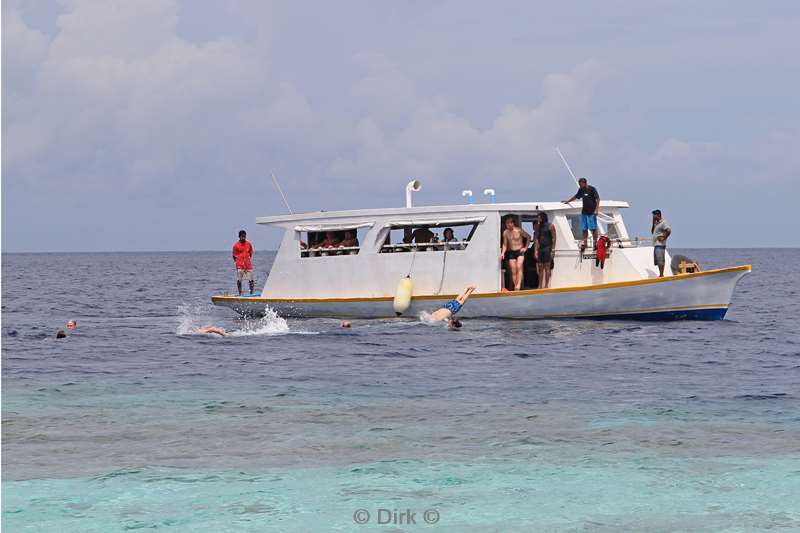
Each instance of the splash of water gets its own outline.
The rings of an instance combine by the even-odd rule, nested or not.
[[[290,329],[285,319],[281,317],[272,309],[266,305],[264,316],[256,320],[246,319],[243,320],[243,326],[241,329],[228,332],[228,336],[272,335],[277,335],[289,333]]]
[[[435,319],[433,318],[432,314],[425,311],[422,311],[419,316],[421,323],[428,326],[447,326],[447,320]]]
[[[199,334],[199,328],[211,323],[210,316],[210,310],[208,305],[186,304],[182,304],[178,306],[178,325],[176,331],[176,335],[184,335]]]
[[[240,322],[243,326],[239,329],[227,331],[226,336],[278,335],[290,333],[290,329],[286,320],[278,315],[274,310],[267,306],[263,317],[256,319],[244,319]],[[208,335],[214,337],[218,335],[201,332],[201,328],[215,323],[211,313],[211,306],[207,305],[183,304],[178,307],[179,318],[176,335]]]

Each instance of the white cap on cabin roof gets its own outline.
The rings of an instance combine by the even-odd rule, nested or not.
[[[542,211],[554,212],[558,211],[569,212],[578,212],[581,208],[579,201],[569,205],[561,202],[519,202],[521,203],[469,204],[464,204],[441,206],[421,206],[409,208],[379,208],[339,211],[298,213],[293,215],[285,214],[276,216],[256,217],[256,223],[269,225],[308,224],[328,223],[335,224],[345,223],[343,219],[362,222],[366,219],[372,219],[395,216],[406,217],[420,215],[445,215],[448,219],[461,215],[468,217],[478,214],[495,212],[508,213],[518,213]],[[601,209],[616,209],[629,207],[628,202],[606,200],[601,203]]]

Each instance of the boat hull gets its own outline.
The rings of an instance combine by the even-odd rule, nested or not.
[[[734,289],[739,279],[751,271],[750,265],[736,267],[658,278],[575,287],[474,294],[459,313],[462,318],[492,317],[518,319],[576,318],[658,320],[722,320],[729,307]],[[392,297],[308,299],[274,299],[267,297],[214,296],[213,303],[230,308],[242,315],[256,316],[264,314],[266,305],[284,317],[385,318],[395,316]],[[402,316],[417,317],[424,311],[433,311],[456,295],[415,295],[410,307]]]

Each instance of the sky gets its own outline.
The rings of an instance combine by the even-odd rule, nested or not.
[[[295,212],[404,206],[404,185],[412,178],[422,182],[416,205],[459,204],[462,189],[496,188],[498,201],[558,201],[576,191],[554,148],[559,145],[577,174],[588,177],[603,198],[631,202],[625,216],[630,234],[648,235],[650,210],[660,208],[673,227],[673,247],[798,246],[798,200],[789,194],[800,182],[800,3],[732,1],[485,2],[424,0],[397,1],[271,2],[241,0],[2,1],[2,251],[227,250],[244,227],[257,249],[275,249],[281,235],[277,230],[255,226],[255,217],[286,212],[269,176],[275,172]]]

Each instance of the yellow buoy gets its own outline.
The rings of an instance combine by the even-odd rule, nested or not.
[[[394,299],[393,306],[396,315],[399,316],[409,308],[411,301],[413,286],[410,276],[407,276],[399,282]]]

